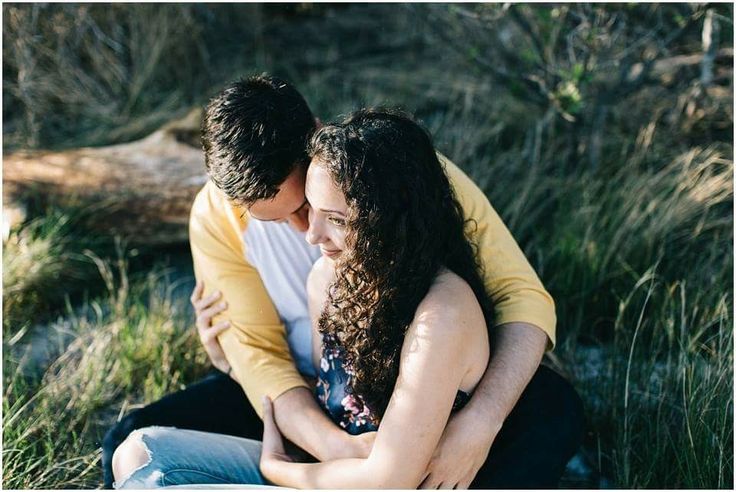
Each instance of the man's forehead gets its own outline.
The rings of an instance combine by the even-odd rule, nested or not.
[[[267,199],[257,200],[247,208],[251,216],[259,220],[270,221],[283,219],[296,212],[303,207],[305,200],[305,189],[304,191],[306,170],[302,167],[299,167],[293,171],[287,177],[279,186],[279,191],[271,198]]]
[[[293,214],[298,212],[306,205],[307,201],[302,187],[300,195],[297,191],[289,196],[280,198],[281,191],[272,199],[259,200],[253,203],[248,209],[250,216],[258,220],[267,221],[282,220]]]

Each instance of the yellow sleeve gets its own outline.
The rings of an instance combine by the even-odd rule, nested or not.
[[[195,198],[190,217],[189,235],[196,279],[205,282],[204,297],[219,289],[229,308],[219,316],[230,320],[231,328],[224,331],[218,337],[226,356],[252,405],[260,416],[262,409],[262,396],[267,395],[274,399],[289,389],[308,386],[296,369],[287,342],[285,328],[267,292],[257,271],[245,258],[242,234],[248,224],[241,210],[230,205],[226,197],[209,181]]]
[[[471,237],[478,247],[481,264],[484,270],[485,284],[494,306],[494,326],[511,322],[524,322],[537,326],[549,336],[548,351],[554,347],[556,330],[556,318],[554,302],[509,231],[482,191],[457,166],[444,156],[440,156],[456,195],[464,211],[466,219],[473,219],[477,225],[477,230],[472,222],[468,225]]]

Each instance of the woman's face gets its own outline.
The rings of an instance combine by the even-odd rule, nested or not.
[[[305,188],[306,197],[310,205],[309,216],[309,226],[306,237],[310,244],[319,245],[323,255],[332,260],[336,259],[346,247],[345,242],[346,226],[348,207],[343,193],[338,189],[322,162],[315,156],[308,169]]]

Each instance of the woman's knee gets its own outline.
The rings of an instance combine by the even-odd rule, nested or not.
[[[129,436],[135,430],[153,425],[149,417],[146,412],[146,408],[138,409],[130,413],[114,424],[106,433],[103,440],[103,448],[111,453],[121,445]]]
[[[264,484],[259,468],[260,443],[236,437],[175,428],[171,427],[150,426],[132,432],[113,454],[112,465],[116,488],[149,489],[170,485],[239,483],[248,484]]]
[[[152,457],[151,453],[143,439],[147,429],[134,430],[114,451],[112,459],[112,469],[117,488],[125,482],[137,471],[147,466],[152,461]]]

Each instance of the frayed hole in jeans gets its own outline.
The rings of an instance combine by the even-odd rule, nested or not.
[[[121,445],[116,452],[123,446],[136,446],[138,450],[144,450],[147,457],[144,463],[143,463],[128,473],[124,479],[118,482],[117,481],[113,482],[113,488],[116,489],[123,488],[126,482],[138,471],[149,465],[152,461],[153,457],[148,447],[143,440],[143,433],[139,430],[134,430]]]

